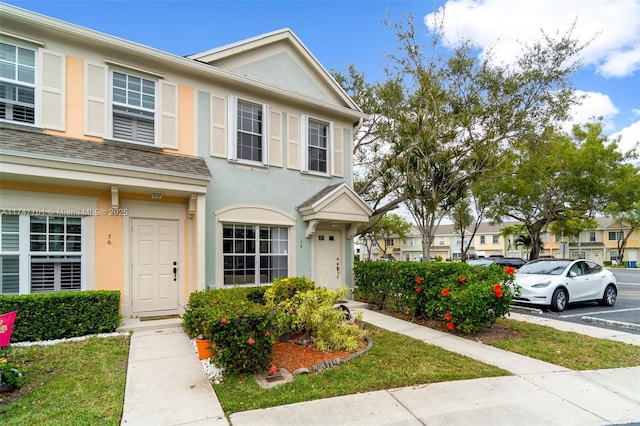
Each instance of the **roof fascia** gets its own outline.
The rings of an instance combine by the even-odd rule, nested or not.
[[[97,44],[107,45],[115,49],[129,54],[133,53],[144,56],[151,60],[161,62],[173,67],[180,67],[195,73],[209,78],[214,77],[223,81],[237,85],[250,86],[260,91],[274,94],[279,97],[289,99],[305,105],[311,105],[320,109],[348,116],[353,120],[368,119],[368,114],[363,113],[357,106],[353,109],[330,104],[326,102],[315,100],[268,84],[244,77],[222,69],[187,58],[169,53],[140,44],[102,33],[23,9],[0,3],[0,12],[4,18],[9,17],[27,22],[32,25],[51,30],[73,37],[85,39]]]

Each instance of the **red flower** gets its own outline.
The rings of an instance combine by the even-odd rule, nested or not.
[[[445,288],[443,290],[442,288],[441,295],[445,297],[449,296],[449,290]]]
[[[416,282],[419,284],[421,284],[422,280],[423,279],[419,276],[417,277],[416,278]]]
[[[247,341],[247,344],[252,345],[255,343],[255,340],[251,338],[250,337]]]
[[[496,291],[496,295],[499,299],[500,298],[503,296],[503,292],[501,291]]]
[[[270,337],[271,334],[270,331],[266,331],[265,334],[266,337]]]
[[[420,286],[416,286],[415,288],[416,292],[419,292],[417,293],[421,292],[421,288]]]
[[[463,283],[466,279],[467,278],[463,275],[461,275],[458,277],[458,281],[461,283]]]
[[[502,284],[498,283],[493,286],[493,290],[496,291],[494,292],[501,291],[501,285]]]
[[[225,317],[224,316],[221,320],[221,321],[223,324],[227,324],[228,322],[227,318]]]
[[[512,275],[515,273],[515,268],[513,267],[508,266],[504,267],[504,270],[507,274]]]
[[[444,318],[446,319],[444,320],[450,321],[452,319],[452,315],[450,313],[446,313]]]
[[[455,326],[452,322],[451,322],[447,323],[447,325],[448,329],[452,330],[456,327]]]
[[[278,370],[276,366],[271,366],[269,372],[272,375],[276,373],[277,373]]]

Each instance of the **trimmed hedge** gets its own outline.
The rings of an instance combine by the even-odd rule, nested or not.
[[[120,291],[98,291],[68,292],[37,294],[0,296],[0,313],[6,313],[18,310],[11,337],[11,342],[36,341],[41,341],[83,336],[93,334],[114,332],[121,322],[120,309]]]
[[[513,296],[513,268],[503,268],[497,265],[489,267],[480,267],[458,262],[453,263],[433,262],[426,263],[416,262],[359,262],[354,265],[354,279],[357,287],[356,298],[374,305],[380,310],[385,309],[444,322],[449,329],[471,332],[493,324],[495,320],[508,314]]]

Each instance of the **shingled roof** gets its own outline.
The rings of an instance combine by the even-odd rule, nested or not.
[[[1,127],[0,132],[0,153],[34,158],[38,158],[80,164],[92,164],[98,166],[132,170],[145,171],[169,175],[209,180],[212,176],[203,158],[168,153],[152,148],[148,148],[131,144],[110,142],[93,142],[56,136],[38,132],[6,127]]]

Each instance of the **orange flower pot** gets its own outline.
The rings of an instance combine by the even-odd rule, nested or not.
[[[200,360],[208,359],[212,358],[214,353],[211,342],[206,339],[202,339],[196,338],[197,349]]]

